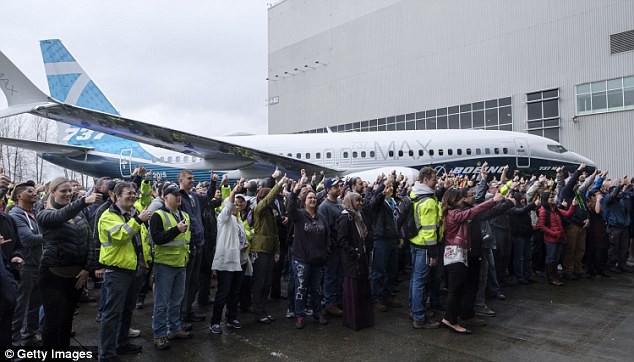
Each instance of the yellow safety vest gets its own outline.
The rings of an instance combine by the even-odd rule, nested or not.
[[[142,225],[138,223],[134,217],[126,222],[123,215],[112,211],[108,208],[101,216],[98,223],[99,237],[101,246],[99,258],[99,263],[105,266],[110,266],[130,270],[136,270],[137,264],[137,256],[132,239],[141,231]]]
[[[186,231],[177,235],[172,241],[164,244],[154,244],[154,263],[158,263],[176,267],[183,267],[187,265],[189,253],[189,246],[191,235],[190,227],[191,227],[189,215],[185,212],[181,212],[188,227]],[[163,226],[163,230],[166,231],[172,228],[178,224],[174,215],[169,212],[162,210],[155,211],[161,218]]]
[[[415,211],[415,217],[418,217],[420,224],[420,228],[418,233],[414,238],[410,239],[410,243],[420,246],[425,246],[436,245],[440,239],[441,235],[440,225],[441,223],[442,210],[441,205],[435,196],[432,196],[416,202],[412,205]]]

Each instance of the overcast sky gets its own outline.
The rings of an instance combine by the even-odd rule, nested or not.
[[[142,121],[209,136],[216,136],[238,131],[263,134],[267,132],[267,110],[265,104],[267,94],[267,0],[216,1],[131,0],[98,1],[74,0],[52,1],[18,0],[2,2],[2,22],[0,26],[0,49],[45,93],[49,93],[39,46],[39,40],[59,38],[123,116]],[[0,107],[6,107],[6,100],[0,96]]]

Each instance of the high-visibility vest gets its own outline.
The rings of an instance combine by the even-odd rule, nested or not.
[[[189,244],[191,236],[189,215],[182,211],[181,213],[188,227],[186,231],[177,235],[172,241],[164,244],[154,244],[154,263],[158,263],[176,267],[183,267],[187,265],[189,253]],[[163,230],[166,231],[172,228],[178,224],[173,214],[163,210],[158,210],[154,212],[158,214],[162,220]]]
[[[101,215],[98,223],[99,237],[101,246],[99,256],[99,263],[105,266],[110,266],[130,270],[136,270],[137,266],[137,254],[134,245],[134,238],[141,230],[141,226],[133,216],[126,222],[124,216],[109,209]]]
[[[415,217],[417,217],[420,222],[420,228],[418,233],[414,238],[410,239],[410,243],[420,246],[425,246],[436,245],[440,239],[441,235],[440,224],[441,224],[442,208],[435,195],[421,200],[414,203]]]

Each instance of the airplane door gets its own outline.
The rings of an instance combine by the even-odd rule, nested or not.
[[[323,163],[325,167],[327,167],[331,168],[335,167],[337,162],[336,160],[337,156],[335,151],[333,148],[323,149]]]
[[[524,138],[514,138],[515,146],[516,164],[517,168],[526,168],[530,167],[530,149],[527,140]]]
[[[122,177],[127,178],[125,177],[130,177],[133,171],[131,157],[132,159],[132,149],[126,148],[122,148],[120,154],[120,172]]]

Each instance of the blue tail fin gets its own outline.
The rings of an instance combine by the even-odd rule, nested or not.
[[[49,89],[51,96],[63,102],[106,113],[119,115],[119,113],[61,42],[57,39],[39,41],[48,81]],[[68,144],[92,147],[98,151],[118,154],[128,149],[137,157],[149,160],[153,157],[136,142],[82,128],[82,129],[69,127],[58,134],[65,134],[62,140]]]

